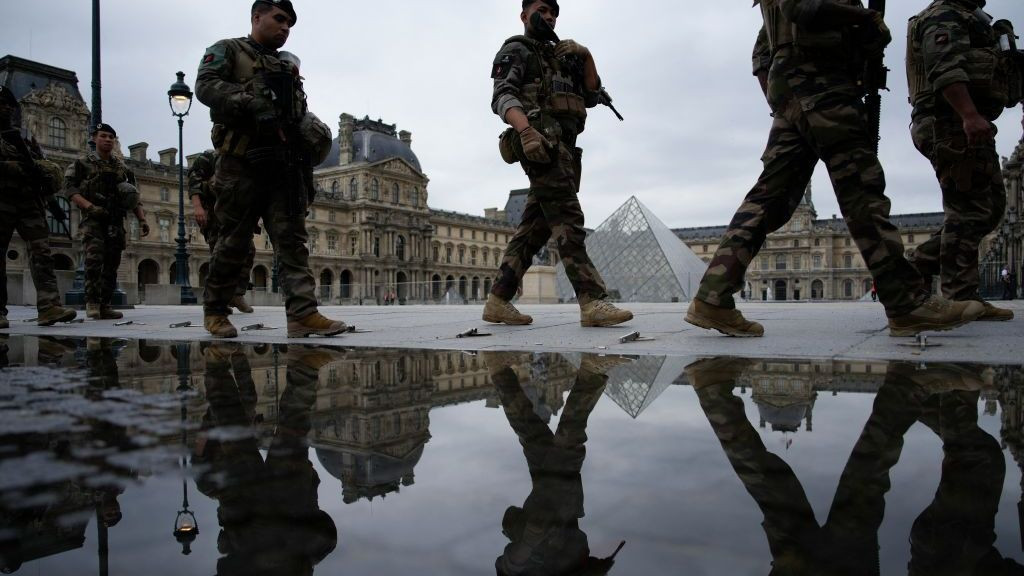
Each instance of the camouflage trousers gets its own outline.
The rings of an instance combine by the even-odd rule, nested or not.
[[[762,157],[763,172],[738,209],[702,280],[697,298],[712,305],[728,308],[736,307],[733,295],[743,289],[746,270],[763,245],[768,234],[780,228],[789,221],[804,195],[818,160],[824,161],[849,230],[876,283],[878,295],[889,317],[909,313],[924,300],[921,276],[906,259],[899,231],[889,220],[890,202],[884,193],[885,179],[881,165],[872,150],[861,103],[856,98],[835,97],[833,101],[821,100],[807,110],[791,94],[782,98],[782,104],[777,107],[766,150]]]
[[[218,159],[214,185],[216,198],[215,215],[220,225],[220,235],[213,250],[204,296],[204,308],[207,313],[225,313],[229,302],[237,293],[240,277],[250,259],[253,231],[261,218],[277,255],[279,280],[285,296],[286,313],[289,320],[300,320],[316,312],[315,280],[309,266],[308,236],[305,225],[305,190],[286,185],[273,176],[261,175],[244,159],[222,154]]]
[[[219,221],[216,217],[214,205],[203,202],[203,206],[207,213],[207,225],[201,231],[210,249],[211,257],[214,251],[221,232],[221,226]],[[244,296],[248,290],[251,271],[254,262],[255,252],[255,245],[250,237],[249,249],[248,254],[239,270],[237,287],[235,293],[236,296]]]
[[[84,218],[78,227],[82,238],[84,257],[85,293],[86,303],[106,305],[110,303],[117,284],[117,276],[123,252],[126,246],[126,236],[122,223],[111,224],[107,219]]]
[[[603,280],[587,253],[585,242],[584,215],[575,190],[565,189],[557,191],[543,190],[539,191],[531,186],[523,216],[516,233],[510,241],[499,270],[499,277],[492,290],[492,294],[508,301],[515,297],[523,278],[533,261],[534,256],[544,248],[551,237],[555,237],[559,256],[580,303],[607,298],[607,293]]]
[[[45,209],[39,199],[33,196],[28,198],[28,191],[7,189],[0,191],[4,199],[0,205],[0,279],[0,311],[5,317],[8,312],[7,306],[8,298],[6,278],[7,252],[15,230],[27,244],[30,271],[37,293],[37,307],[39,311],[60,305],[61,301],[57,286],[53,260],[49,244],[49,229],[46,222]]]
[[[979,249],[982,239],[1000,225],[1006,208],[1006,197],[1001,168],[994,140],[975,146],[968,146],[961,121],[951,117],[923,117],[915,121],[912,127],[914,145],[932,163],[941,189],[945,218],[942,228],[916,249],[911,260],[926,279],[939,275],[942,294],[950,300],[980,300]]]

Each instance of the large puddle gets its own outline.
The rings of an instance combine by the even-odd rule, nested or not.
[[[884,362],[662,357],[626,358],[584,354],[478,353],[38,338],[8,338],[0,341],[0,572],[38,575],[290,575],[295,574],[430,575],[646,575],[1024,574],[1022,478],[1018,461],[1024,454],[1024,371],[1021,367]]]

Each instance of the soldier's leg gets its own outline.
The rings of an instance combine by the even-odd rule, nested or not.
[[[309,253],[307,245],[308,237],[304,217],[300,215],[291,215],[290,203],[294,199],[289,199],[286,190],[276,190],[270,196],[268,205],[260,214],[277,256],[279,282],[285,297],[286,314],[290,321],[301,320],[318,312],[315,290],[316,283],[308,263]],[[249,254],[249,249],[252,244],[252,234],[256,224],[255,218],[249,223],[245,238],[240,237],[239,266],[244,266]],[[236,268],[232,280],[231,293],[232,297],[238,285],[239,273]],[[236,240],[233,234],[231,240]]]
[[[890,318],[906,314],[917,308],[924,300],[922,277],[905,257],[903,243],[899,231],[889,218],[891,203],[885,195],[885,179],[883,169],[869,143],[868,129],[861,116],[861,103],[842,100],[824,104],[802,114],[799,128],[805,133],[826,166],[850,233],[875,281],[879,298]]]
[[[261,193],[252,178],[247,172],[247,165],[243,160],[229,156],[222,156],[218,159],[216,181],[218,199],[215,208],[216,217],[221,229],[213,246],[209,272],[204,293],[204,309],[207,314],[227,314],[229,301],[234,297],[238,282],[239,270],[244,264],[254,227],[266,202],[266,194]]]
[[[922,276],[925,290],[931,291],[932,278],[940,275],[940,260],[942,237],[942,227],[915,249],[909,260]],[[934,165],[933,157],[934,143],[934,118],[927,117],[913,123],[911,129],[911,136],[917,150]]]
[[[933,150],[933,163],[941,187],[945,217],[941,238],[940,260],[942,292],[945,297],[952,300],[980,300],[979,247],[982,239],[996,228],[1002,220],[1006,205],[1005,191],[1000,164],[994,141],[972,147],[968,145],[960,123],[937,119],[935,129],[936,138]]]
[[[84,271],[86,303],[99,305],[102,301],[102,277],[105,254],[106,236],[106,227],[90,219],[80,224],[84,256]]]
[[[804,195],[818,158],[814,151],[791,123],[778,114],[773,123],[765,152],[762,157],[763,170],[757,182],[747,195],[734,216],[703,278],[696,298],[711,305],[726,308],[735,308],[734,294],[743,288],[746,270],[762,246],[767,235],[784,225],[789,221]]]
[[[560,259],[581,305],[594,300],[602,300],[608,297],[604,282],[589,256],[585,247],[586,232],[584,228],[585,218],[577,196],[573,191],[565,190],[559,193],[543,199],[540,203],[545,219],[555,239]]]
[[[104,306],[110,305],[112,297],[117,285],[117,276],[126,242],[124,235],[114,238],[108,238],[105,244],[105,251],[103,255],[101,282],[101,299],[100,303]]]
[[[27,244],[30,260],[31,275],[37,291],[37,309],[41,312],[60,305],[60,296],[58,291],[52,255],[48,240],[49,232],[42,206],[26,206],[17,225],[17,231]]]
[[[7,205],[0,205],[0,279],[0,312],[0,316],[5,319],[8,313],[7,305],[8,301],[7,283],[6,281],[7,277],[6,273],[7,267],[7,254],[13,234],[17,216]]]
[[[545,246],[551,235],[551,229],[545,219],[543,211],[535,194],[531,192],[529,196],[519,225],[516,232],[507,247],[499,271],[499,277],[492,288],[491,293],[506,301],[515,298],[522,279],[532,263],[534,255]]]
[[[255,246],[254,241],[250,238],[249,248],[245,259],[242,266],[239,270],[237,287],[235,293],[236,296],[245,296],[248,289],[251,273],[254,264],[255,252]]]

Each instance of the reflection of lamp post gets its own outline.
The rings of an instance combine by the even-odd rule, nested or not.
[[[187,494],[187,478],[186,471],[188,463],[187,458],[188,443],[187,432],[187,407],[186,402],[190,388],[188,379],[190,374],[190,343],[178,343],[177,348],[177,357],[179,384],[176,390],[179,394],[181,406],[180,413],[182,432],[182,456],[181,463],[183,478],[183,509],[177,513],[173,533],[174,537],[182,546],[182,553],[188,556],[191,552],[191,545],[195,540],[199,533],[198,523],[193,512],[190,511]]]
[[[184,73],[179,71],[177,75],[177,81],[173,84],[168,92],[169,103],[172,110],[172,114],[178,118],[179,134],[179,202],[178,235],[177,241],[178,247],[175,254],[177,271],[176,284],[181,287],[181,304],[196,304],[197,300],[190,285],[188,270],[188,256],[186,245],[184,218],[184,165],[183,138],[183,118],[188,115],[192,104],[193,93],[184,81]]]

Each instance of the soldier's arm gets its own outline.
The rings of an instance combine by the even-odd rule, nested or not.
[[[519,132],[530,126],[520,96],[526,70],[526,65],[529,51],[522,43],[513,42],[505,45],[498,53],[493,63],[491,76],[494,84],[491,107],[493,112]]]
[[[753,75],[757,77],[763,93],[767,98],[768,75],[771,65],[772,60],[770,47],[767,35],[766,28],[762,25],[754,45],[752,56],[752,69]]]
[[[246,118],[246,109],[253,96],[246,92],[243,85],[230,81],[233,71],[235,56],[234,49],[228,41],[221,41],[207,48],[200,64],[196,81],[196,95],[198,100],[224,117],[242,119]]]
[[[65,172],[65,179],[64,194],[67,199],[81,210],[86,212],[94,205],[83,196],[80,187],[87,173],[87,170],[80,160],[77,160],[69,165]]]
[[[781,0],[781,8],[786,18],[799,25],[812,27],[835,28],[863,24],[872,20],[874,12],[863,7],[837,3],[831,0]]]

